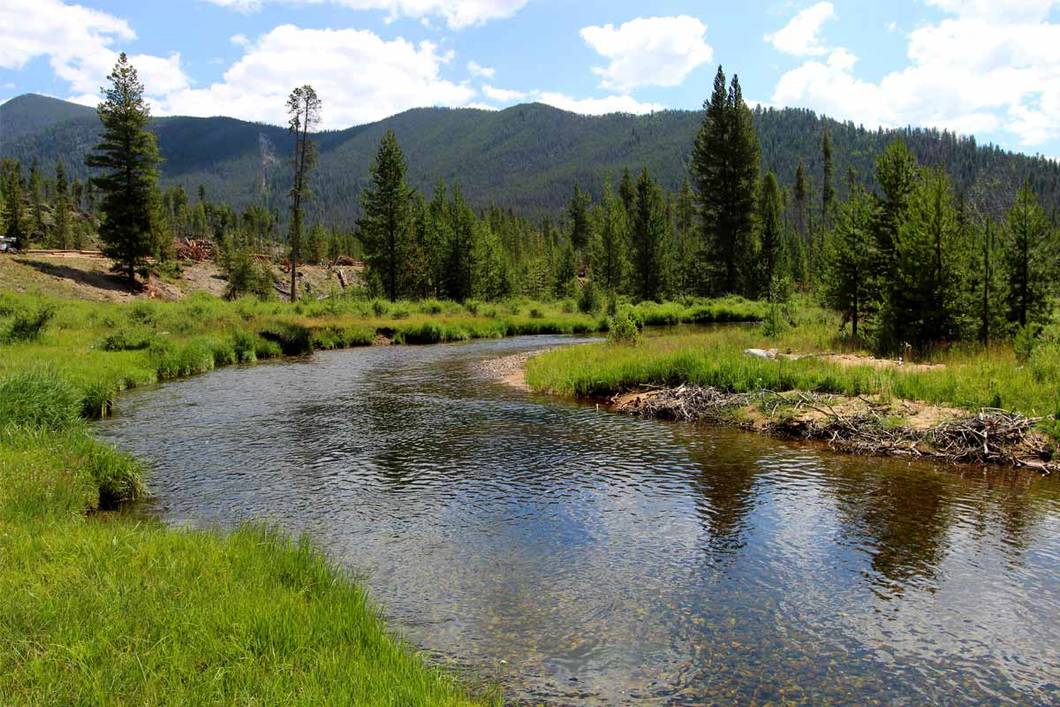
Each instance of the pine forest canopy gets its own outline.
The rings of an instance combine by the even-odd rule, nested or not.
[[[625,167],[637,172],[645,166],[667,191],[677,191],[687,176],[692,149],[703,115],[697,111],[667,111],[644,116],[617,114],[594,117],[577,115],[539,104],[526,104],[499,111],[429,108],[411,110],[379,122],[315,135],[319,158],[307,220],[318,219],[338,227],[352,227],[362,213],[358,194],[369,181],[369,167],[384,132],[393,129],[407,157],[409,186],[428,196],[438,180],[460,185],[471,207],[499,206],[525,216],[564,216],[575,184],[599,201],[608,176],[617,184]],[[902,136],[921,164],[944,168],[959,192],[987,201],[989,210],[998,215],[1014,203],[1019,186],[1027,180],[1050,214],[1060,203],[1060,165],[1048,159],[1011,153],[948,133],[931,130],[868,130],[799,109],[758,109],[752,114],[760,145],[762,173],[773,170],[782,186],[793,185],[800,160],[804,167],[810,202],[820,202],[823,179],[821,136],[827,126],[835,158],[835,187],[841,199],[847,195],[850,170],[869,190],[875,189],[875,160],[895,137]],[[294,140],[285,128],[225,118],[164,117],[151,119],[163,159],[162,186],[178,184],[193,195],[201,184],[211,199],[240,208],[265,201],[284,218],[291,174],[288,164]],[[34,158],[49,166],[62,159],[70,179],[85,179],[84,155],[97,143],[101,126],[93,108],[35,95],[23,95],[0,106],[0,156],[18,159],[27,168]]]

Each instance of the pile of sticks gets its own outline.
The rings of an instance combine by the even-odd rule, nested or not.
[[[839,412],[833,406],[835,396],[797,392],[783,394],[770,391],[747,393],[729,393],[717,388],[685,385],[675,388],[650,389],[633,396],[616,396],[612,401],[620,411],[647,417],[679,421],[732,422],[782,437],[824,441],[834,449],[862,455],[920,457],[956,463],[992,464],[1031,468],[1047,474],[1060,469],[1060,459],[1054,459],[1045,437],[1034,429],[1041,420],[998,409],[983,409],[977,414],[943,422],[929,429],[914,429],[906,426],[885,424],[884,417],[892,411],[889,404],[861,398],[858,412]],[[769,419],[765,423],[734,419],[733,410],[757,406]]]
[[[197,262],[201,262],[214,259],[215,255],[215,247],[213,243],[206,239],[193,239],[183,238],[176,241],[175,248],[177,258],[184,260],[189,260]]]

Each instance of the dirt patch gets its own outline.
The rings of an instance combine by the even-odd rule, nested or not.
[[[911,401],[885,401],[877,399],[791,392],[782,394],[773,392],[730,393],[711,387],[683,386],[672,388],[626,392],[611,399],[610,406],[618,412],[656,418],[732,425],[780,437],[823,441],[836,450],[867,455],[925,458],[947,462],[1004,465],[1032,469],[1047,474],[1060,470],[1060,459],[1053,458],[1050,440],[1036,427],[1039,420],[1000,410],[984,409],[977,413]]]
[[[531,357],[542,354],[549,349],[527,352],[482,361],[478,365],[480,372],[487,377],[521,391],[529,392],[530,388],[526,380],[526,370],[527,364]]]
[[[898,359],[882,359],[871,356],[848,354],[817,353],[805,354],[782,352],[776,349],[747,349],[744,353],[751,357],[773,360],[799,360],[814,359],[849,367],[864,366],[880,369],[898,369],[908,371],[923,371],[940,370],[946,367],[942,364],[913,363]]]

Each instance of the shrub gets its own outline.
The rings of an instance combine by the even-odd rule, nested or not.
[[[1043,330],[1042,325],[1035,323],[1031,323],[1018,329],[1013,341],[1013,345],[1017,360],[1020,364],[1024,364],[1028,362],[1033,354]]]
[[[231,332],[232,347],[238,363],[254,363],[257,359],[257,353],[258,343],[257,338],[251,332],[241,329],[236,329]]]
[[[590,314],[596,312],[600,307],[600,300],[598,291],[592,280],[589,280],[581,287],[578,300],[578,307],[579,311],[585,314]]]
[[[148,329],[135,328],[133,329],[121,329],[106,336],[99,343],[99,348],[105,351],[126,351],[147,349],[156,339],[154,332]]]
[[[72,426],[78,422],[81,409],[80,398],[68,381],[53,372],[42,369],[34,369],[11,375],[0,381],[0,426],[18,425],[56,430],[64,429]]]
[[[640,341],[642,325],[636,316],[630,311],[626,312],[608,320],[608,341],[613,344],[635,345]]]
[[[3,340],[7,343],[27,342],[37,340],[47,325],[55,315],[55,307],[50,304],[43,304],[30,310],[17,309],[13,314],[12,320],[3,335]]]
[[[545,315],[539,308],[534,307],[530,309],[529,314],[530,319],[543,319]]]

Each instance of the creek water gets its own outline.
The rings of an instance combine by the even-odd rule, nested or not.
[[[119,415],[101,424],[98,433],[153,464],[151,512],[176,525],[230,527],[244,520],[264,520],[309,536],[365,583],[395,631],[442,663],[501,686],[511,702],[581,703],[824,702],[1058,702],[1060,686],[1060,481],[1002,469],[985,470],[836,455],[818,447],[785,443],[738,431],[636,419],[519,392],[484,377],[477,365],[483,359],[572,342],[558,336],[427,347],[383,347],[317,354],[307,359],[223,371],[122,396]]]

